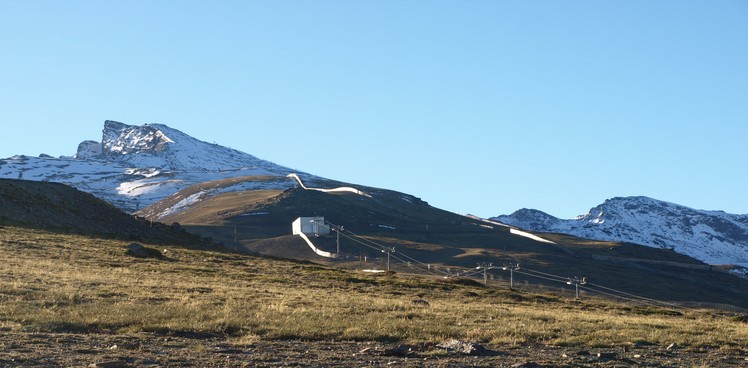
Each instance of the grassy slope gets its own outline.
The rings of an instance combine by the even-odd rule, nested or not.
[[[485,228],[482,222],[435,208],[416,199],[403,199],[402,193],[366,188],[373,199],[350,194],[332,194],[294,189],[262,201],[232,202],[233,208],[242,208],[244,212],[260,212],[268,214],[256,216],[226,216],[220,225],[190,225],[189,229],[223,242],[230,248],[238,247],[274,256],[325,262],[323,258],[315,256],[300,238],[289,236],[291,222],[299,216],[323,216],[330,222],[344,225],[347,229],[382,244],[395,247],[402,253],[424,262],[444,266],[475,268],[477,263],[490,262],[499,265],[508,262],[519,262],[523,267],[566,277],[586,277],[593,283],[660,300],[689,301],[729,304],[748,309],[748,281],[715,269],[682,267],[689,266],[706,267],[703,263],[671,251],[623,243],[591,241],[558,234],[541,234],[559,244],[546,244],[511,234],[503,227]],[[340,250],[357,259],[365,257],[375,264],[335,263],[352,267],[383,267],[383,254],[361,246],[344,238]],[[568,285],[517,275],[518,283],[540,283],[559,289]],[[314,239],[317,245],[328,251],[336,249],[334,235]],[[505,283],[508,278],[507,272],[494,271],[494,277]],[[392,226],[397,229],[382,228],[378,225]],[[231,212],[231,208],[220,208],[225,212]],[[234,243],[235,232],[239,244]]]
[[[219,195],[215,194],[231,187],[244,184],[259,187],[272,187],[274,182],[291,180],[283,178],[264,176],[245,176],[214,181],[192,185],[136,213],[141,216],[166,223],[178,222],[184,224],[212,224],[221,223],[224,218],[234,216],[246,212],[250,208],[278,195],[281,191],[275,190],[263,189],[224,193]],[[193,206],[187,211],[181,211],[165,216],[161,216],[166,210],[175,206],[185,199],[193,196],[202,196],[199,205]]]
[[[72,233],[104,236],[132,240],[166,241],[172,243],[201,243],[200,239],[177,228],[136,218],[123,212],[110,204],[92,195],[62,184],[54,183],[7,179],[0,179],[0,225],[13,225],[50,230],[63,233]]]
[[[739,351],[748,345],[748,325],[732,317],[693,310],[678,312],[652,308],[639,308],[590,298],[580,301],[548,294],[517,292],[422,278],[395,276],[373,276],[306,263],[276,260],[247,255],[169,247],[166,260],[132,258],[124,254],[126,242],[75,235],[64,235],[22,228],[0,227],[0,328],[5,331],[70,332],[107,331],[117,333],[130,333],[139,331],[226,334],[239,342],[286,338],[363,340],[434,341],[456,338],[496,344],[521,345],[535,343],[569,346],[667,345],[674,342],[682,346],[706,346]],[[428,300],[429,306],[412,303],[417,297]]]

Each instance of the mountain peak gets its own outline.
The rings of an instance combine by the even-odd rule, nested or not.
[[[573,219],[598,224],[602,224],[606,221],[617,221],[631,214],[647,214],[665,211],[669,208],[676,207],[681,207],[685,209],[686,207],[644,196],[632,196],[628,197],[614,197],[606,200],[601,204],[590,209],[588,213],[577,216]]]
[[[542,211],[533,209],[523,208],[516,211],[508,216],[500,216],[493,219],[494,220],[507,223],[511,225],[511,221],[520,222],[524,224],[528,224],[532,227],[547,227],[551,226],[560,220]],[[510,222],[501,221],[504,218],[511,218]]]
[[[133,126],[110,120],[106,120],[104,126],[102,142],[102,154],[108,154],[123,155],[142,152],[158,152],[166,150],[169,144],[176,143],[164,133],[162,128],[167,127],[163,125],[147,124],[140,126]]]
[[[246,153],[222,146],[201,141],[181,131],[162,124],[131,125],[111,120],[105,120],[101,142],[85,141],[79,144],[75,159],[107,161],[117,160],[132,167],[153,168],[163,171],[186,170],[208,171],[219,170],[229,170],[261,167],[268,170],[264,174],[274,173],[280,175],[292,172],[286,168],[259,159]]]
[[[114,156],[120,156],[139,153],[150,153],[163,151],[167,149],[168,144],[176,143],[170,137],[165,134],[163,128],[171,129],[164,125],[152,124],[147,124],[140,126],[134,126],[111,120],[105,120],[101,142],[89,140],[84,141],[79,144],[75,158],[80,159],[91,159],[99,157]]]
[[[193,184],[226,178],[242,176],[267,176],[284,178],[282,186],[274,189],[286,189],[294,185],[292,181],[285,179],[286,175],[295,171],[237,150],[199,140],[178,130],[162,124],[131,125],[111,120],[105,120],[101,143],[89,140],[79,143],[75,157],[32,157],[20,155],[0,161],[0,178],[60,182],[93,194],[127,211],[135,211]]]

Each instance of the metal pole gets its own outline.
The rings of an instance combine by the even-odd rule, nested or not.
[[[586,277],[584,277],[580,280],[576,275],[573,279],[569,277],[569,281],[566,283],[569,285],[575,285],[575,292],[576,300],[580,298],[579,288],[579,284],[583,285],[587,284]]]
[[[340,250],[339,241],[340,229],[339,227],[335,227],[337,236],[336,238],[337,254],[340,254]]]
[[[484,274],[484,286],[487,286],[487,267],[485,267],[483,268],[484,272],[483,272]]]
[[[509,270],[510,272],[510,290],[513,290],[513,271],[515,270],[519,270],[520,268],[518,263],[514,263],[516,264],[504,264],[503,270]]]
[[[513,268],[510,268],[510,290],[513,290]]]

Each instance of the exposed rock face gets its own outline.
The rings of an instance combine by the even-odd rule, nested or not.
[[[175,143],[163,131],[159,130],[158,126],[147,124],[140,127],[135,127],[107,119],[103,133],[102,148],[104,154],[115,155],[125,155],[133,153],[150,153],[163,151],[168,147],[166,145]]]
[[[94,141],[90,140],[86,140],[79,144],[75,158],[80,159],[88,159],[96,157],[101,156],[103,151],[101,143]]]

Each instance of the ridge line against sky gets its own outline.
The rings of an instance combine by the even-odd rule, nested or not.
[[[100,141],[104,119],[131,124],[162,123],[199,139],[231,147],[284,166],[349,183],[387,188],[413,194],[443,209],[486,217],[507,214],[524,207],[538,209],[560,218],[572,218],[612,197],[643,195],[699,209],[748,214],[746,159],[748,155],[748,2],[742,1],[565,1],[371,1],[260,2],[134,1],[0,1],[0,46],[8,57],[0,58],[0,119],[3,129],[0,157],[27,154],[74,155],[78,143],[87,139]]]

